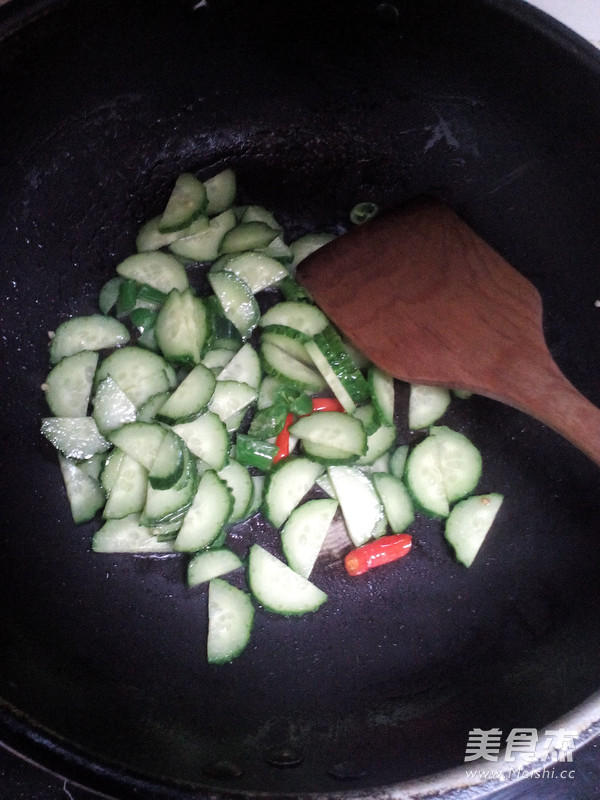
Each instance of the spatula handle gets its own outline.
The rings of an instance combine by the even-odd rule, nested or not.
[[[520,365],[516,359],[509,374],[505,376],[502,400],[511,404],[546,424],[574,445],[600,466],[600,410],[580,393],[563,374],[548,353],[540,353],[540,357],[537,362],[528,361]]]

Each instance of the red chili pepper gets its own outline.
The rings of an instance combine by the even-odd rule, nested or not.
[[[350,551],[346,556],[344,561],[347,572],[352,576],[357,576],[373,568],[399,559],[406,555],[412,546],[412,537],[407,533],[398,534],[385,536]]]
[[[312,412],[321,411],[334,411],[345,412],[344,408],[337,398],[325,397],[316,397],[312,399]]]
[[[290,450],[289,446],[290,442],[289,426],[294,422],[294,414],[288,413],[283,427],[281,431],[277,436],[275,440],[275,443],[279,450],[273,458],[273,463],[276,463],[283,458],[288,457]]]

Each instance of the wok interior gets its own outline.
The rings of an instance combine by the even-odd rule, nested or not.
[[[219,669],[205,665],[206,596],[184,587],[185,559],[91,555],[91,526],[72,526],[54,454],[39,440],[39,418],[46,413],[39,386],[46,374],[46,333],[71,314],[92,312],[99,288],[133,247],[138,225],[161,210],[176,175],[186,169],[206,177],[226,165],[237,169],[241,202],[261,202],[274,210],[293,237],[313,228],[341,232],[354,203],[368,199],[387,207],[427,190],[445,198],[543,293],[547,339],[562,370],[593,402],[600,403],[598,313],[595,308],[600,180],[594,132],[600,123],[599,69],[571,59],[551,38],[492,4],[406,1],[395,15],[379,17],[368,3],[221,5],[190,11],[173,3],[130,1],[64,5],[4,42],[1,69],[3,193],[0,199],[5,341],[2,470],[4,484],[0,568],[0,692],[4,700],[2,739],[55,768],[71,770],[90,785],[132,792],[129,776],[139,775],[161,793],[170,785],[281,792],[371,787],[418,777],[462,764],[470,728],[544,727],[598,690],[600,552],[596,542],[600,501],[597,467],[538,423],[482,397],[455,403],[444,422],[467,433],[484,454],[483,491],[501,491],[507,497],[498,523],[471,571],[454,562],[436,522],[418,521],[412,554],[396,568],[348,581],[340,564],[321,565],[314,579],[331,597],[322,612],[292,621],[259,612],[252,644],[240,660]],[[272,544],[274,532],[253,522],[233,530],[233,542],[241,551],[251,538]],[[280,768],[287,752],[303,758],[293,769]],[[232,762],[244,774],[229,776],[222,762]],[[577,79],[583,97],[567,89]]]

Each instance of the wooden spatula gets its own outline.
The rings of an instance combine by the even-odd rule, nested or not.
[[[542,302],[537,290],[441,201],[424,196],[393,212],[383,214],[319,249],[299,265],[297,277],[336,326],[377,365],[404,381],[472,391],[514,406],[550,426],[600,465],[600,410],[580,394],[559,370],[546,345],[542,327]]]

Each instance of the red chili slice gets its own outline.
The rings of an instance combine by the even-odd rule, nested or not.
[[[364,573],[372,568],[398,560],[407,554],[412,544],[412,536],[405,533],[385,536],[354,549],[347,554],[344,561],[346,569],[349,575],[356,576]]]
[[[294,414],[288,413],[283,427],[281,431],[277,436],[275,440],[275,443],[279,450],[273,458],[273,462],[274,464],[283,458],[288,457],[290,450],[290,440],[289,427],[294,421]]]
[[[312,399],[312,412],[321,411],[334,411],[345,412],[344,408],[337,398],[325,397],[316,397]]]

